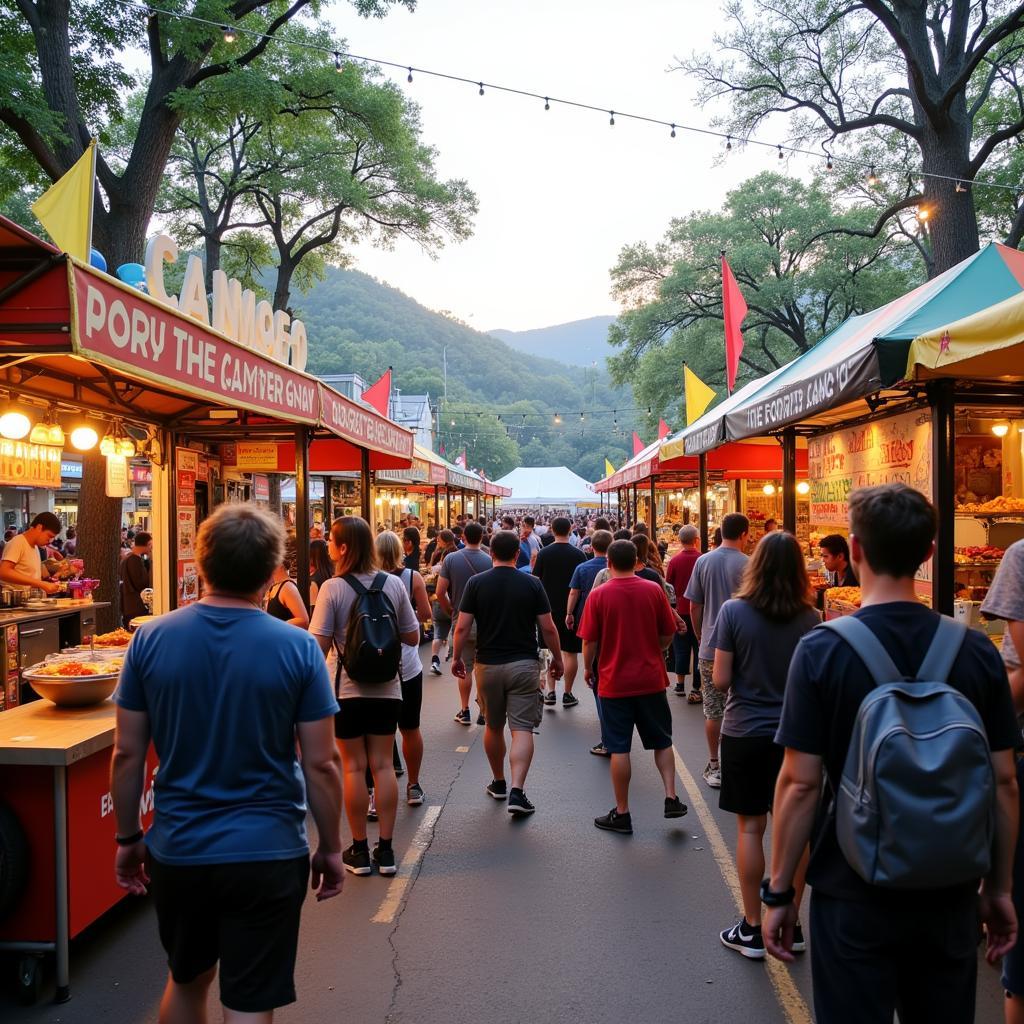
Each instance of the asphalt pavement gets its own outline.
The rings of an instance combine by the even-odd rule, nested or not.
[[[719,945],[718,932],[738,919],[736,881],[731,859],[735,838],[735,819],[717,809],[717,794],[699,779],[706,757],[701,709],[671,695],[680,797],[690,810],[682,820],[664,820],[662,787],[650,754],[635,749],[631,802],[635,834],[629,837],[599,832],[592,820],[613,805],[607,762],[587,753],[598,737],[593,697],[579,681],[579,707],[545,712],[527,785],[537,814],[517,821],[483,791],[490,777],[482,746],[482,728],[456,725],[457,688],[447,669],[443,677],[424,677],[424,806],[400,808],[394,843],[400,866],[396,878],[347,876],[343,895],[320,905],[308,900],[303,917],[296,974],[298,1001],[275,1017],[281,1022],[354,1022],[364,1024],[536,1024],[566,1020],[596,1024],[684,1019],[693,1024],[741,1020],[769,1024],[801,1024],[813,1020],[809,958],[803,957],[792,967],[745,959]],[[53,1005],[51,976],[42,1002],[29,1009],[16,1005],[9,986],[0,988],[0,1019],[7,1024],[146,1024],[155,1020],[166,968],[149,900],[128,899],[72,943],[71,1002]],[[981,964],[978,1024],[1002,1022],[1002,997],[996,973]],[[220,1020],[214,988],[209,1019]]]

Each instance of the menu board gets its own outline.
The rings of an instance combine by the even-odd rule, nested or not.
[[[177,549],[177,580],[176,601],[178,608],[199,600],[200,592],[197,567],[194,561],[194,549],[196,530],[195,486],[199,470],[199,452],[184,448],[177,448],[175,478],[177,497],[176,545]]]
[[[808,443],[808,460],[810,483],[810,522],[816,525],[848,526],[848,499],[851,492],[860,487],[899,482],[915,488],[930,498],[932,489],[931,460],[931,417],[928,410],[916,410],[812,438]]]

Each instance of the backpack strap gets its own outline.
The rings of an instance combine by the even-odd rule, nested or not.
[[[349,573],[341,577],[355,592],[358,597],[362,597],[369,592],[366,587],[362,584],[354,574]],[[374,583],[377,583],[375,578]]]
[[[947,616],[941,616],[936,633],[917,674],[917,679],[921,681],[946,682],[952,670],[953,666],[967,635],[967,626]]]
[[[368,592],[371,593],[379,593],[383,591],[388,575],[387,573],[380,571],[376,573]]]
[[[853,616],[843,616],[837,619],[822,622],[819,628],[828,629],[837,634],[851,647],[867,668],[877,686],[906,678],[895,665],[888,653],[870,628]]]

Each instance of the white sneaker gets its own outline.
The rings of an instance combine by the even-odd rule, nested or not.
[[[702,775],[705,782],[710,788],[721,788],[721,774],[720,765],[713,765],[709,760],[704,769]]]

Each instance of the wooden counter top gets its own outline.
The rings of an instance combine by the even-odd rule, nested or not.
[[[90,707],[78,708],[60,708],[43,698],[11,709],[0,714],[0,765],[67,766],[113,745],[116,706],[111,699]]]
[[[109,602],[83,602],[82,604],[70,606],[56,607],[49,609],[29,610],[24,608],[18,609],[6,609],[0,610],[0,627],[15,623],[25,623],[45,619],[57,618],[75,615],[91,610],[111,607]]]

